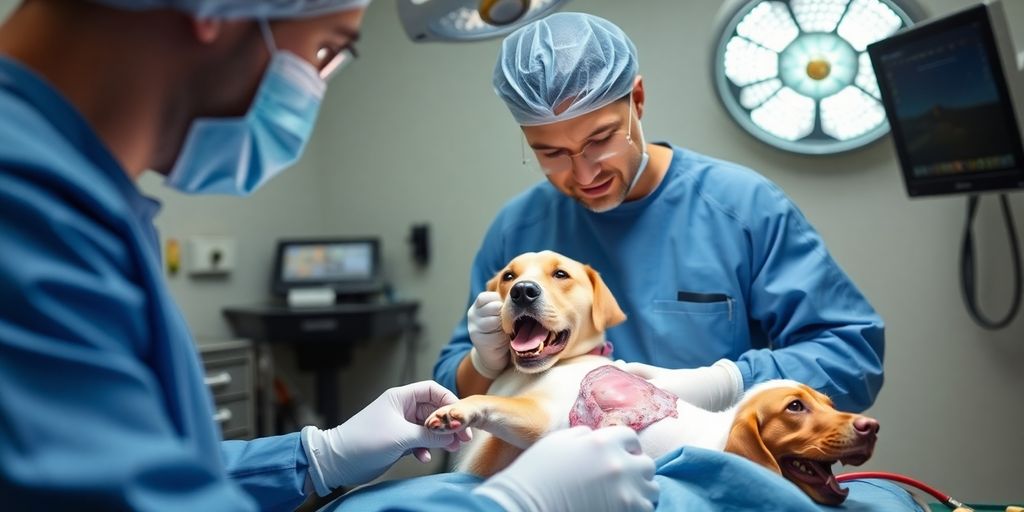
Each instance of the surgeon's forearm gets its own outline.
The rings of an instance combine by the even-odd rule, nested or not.
[[[456,377],[456,393],[461,397],[480,394],[486,394],[493,380],[485,377],[476,371],[467,352],[467,354],[460,363],[457,370]]]

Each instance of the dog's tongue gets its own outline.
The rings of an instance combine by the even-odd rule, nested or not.
[[[541,324],[531,319],[525,319],[517,332],[515,338],[510,342],[513,349],[519,352],[527,352],[535,350],[540,346],[547,337],[549,333]]]
[[[834,475],[829,475],[826,481],[826,485],[831,491],[844,498],[849,494],[849,489],[840,487]]]

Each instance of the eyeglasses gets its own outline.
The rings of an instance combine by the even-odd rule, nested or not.
[[[348,38],[347,42],[339,48],[335,48],[328,46],[321,46],[315,53],[315,66],[321,79],[326,82],[359,56],[354,44],[359,37],[359,33],[348,30],[342,29]],[[271,54],[277,51],[274,35],[267,19],[261,18],[258,23],[263,38]]]
[[[316,54],[317,66],[320,77],[325,81],[329,80],[359,56],[354,45],[351,42],[340,49],[335,49],[327,47],[322,47],[318,49]]]
[[[630,104],[629,122],[626,130],[616,130],[599,139],[589,141],[576,153],[570,153],[564,149],[552,151],[548,150],[534,150],[537,161],[542,170],[547,174],[556,174],[565,172],[574,169],[575,158],[582,157],[591,167],[629,150],[633,143],[631,135],[633,112],[632,98]]]

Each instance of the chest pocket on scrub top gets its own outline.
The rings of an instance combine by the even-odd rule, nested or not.
[[[676,300],[654,300],[653,313],[653,323],[656,335],[664,347],[665,356],[679,360],[675,363],[686,365],[698,365],[709,364],[720,358],[730,355],[735,347],[736,326],[740,315],[735,298],[723,293],[704,293],[685,291],[678,291]]]

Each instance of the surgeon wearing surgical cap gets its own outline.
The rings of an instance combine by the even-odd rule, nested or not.
[[[637,49],[626,34],[610,21],[583,13],[558,13],[520,28],[503,40],[493,72],[493,87],[519,126],[535,157],[530,165],[546,178],[507,202],[488,229],[471,270],[468,311],[435,365],[435,380],[463,396],[483,392],[510,361],[498,324],[499,295],[486,290],[486,282],[519,253],[551,249],[598,269],[629,319],[606,333],[620,365],[695,404],[714,410],[729,407],[749,386],[771,379],[795,379],[831,396],[839,409],[861,411],[872,405],[883,381],[884,328],[881,318],[829,254],[819,234],[778,186],[750,169],[665,142],[648,142],[641,121],[648,109]]]
[[[309,141],[329,80],[353,60],[366,0],[25,0],[0,27],[0,510],[292,510],[309,496],[370,482],[407,453],[427,462],[430,448],[457,449],[471,433],[434,433],[421,426],[427,415],[456,399],[451,392],[431,380],[392,388],[340,426],[248,441],[221,442],[193,340],[162,279],[157,234],[152,221],[160,205],[140,192],[135,180],[147,169],[160,173],[168,186],[189,194],[249,195],[297,161]],[[441,488],[410,501],[407,510],[560,510],[569,501],[598,500],[595,510],[650,510],[658,489],[652,480],[654,462],[639,454],[636,433],[624,428],[597,432],[569,430],[544,440],[473,493]],[[546,464],[552,452],[564,460],[562,465]]]

